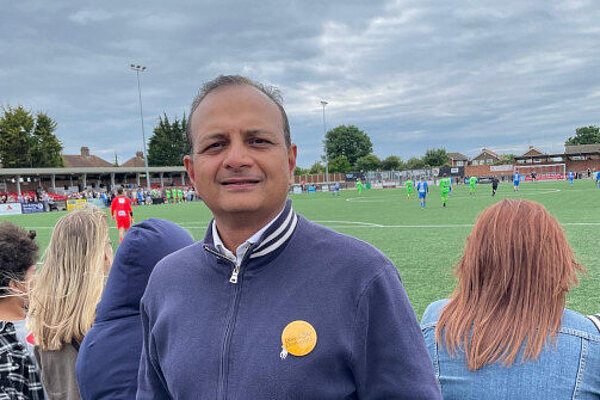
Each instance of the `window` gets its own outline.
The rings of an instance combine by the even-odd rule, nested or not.
[[[462,161],[456,161],[456,166],[460,167],[464,166],[464,162]]]

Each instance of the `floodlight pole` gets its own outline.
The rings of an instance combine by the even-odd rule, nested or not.
[[[150,178],[148,162],[144,125],[142,104],[141,89],[139,73],[145,71],[147,67],[139,65],[130,64],[130,68],[136,72],[138,86],[138,90],[140,110],[141,123],[143,143],[143,147],[142,149],[144,158],[145,166],[147,187],[147,191],[151,191]]]
[[[328,103],[327,101],[321,100],[321,104],[323,109],[323,125],[325,141],[325,146],[326,174],[326,181],[329,191],[329,178],[328,161],[327,142],[326,133],[327,135],[326,126],[325,107]]]

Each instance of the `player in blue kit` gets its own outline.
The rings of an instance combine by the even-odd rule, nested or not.
[[[598,171],[596,175],[596,185],[597,183],[599,190],[600,188],[600,171]]]
[[[421,176],[417,185],[417,190],[419,194],[420,204],[421,208],[424,209],[426,205],[426,197],[429,190],[428,189],[428,185],[426,181]]]
[[[519,172],[515,172],[515,173],[513,176],[513,190],[515,191],[519,191],[519,186],[521,177]]]
[[[568,174],[569,185],[571,186],[573,185],[574,173],[571,171],[569,171]]]

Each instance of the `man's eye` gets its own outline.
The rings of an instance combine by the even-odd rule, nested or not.
[[[215,142],[205,147],[204,151],[207,151],[221,148],[223,145],[223,143],[219,142]]]
[[[251,143],[256,144],[264,144],[271,143],[268,140],[260,138],[254,138],[250,140]]]

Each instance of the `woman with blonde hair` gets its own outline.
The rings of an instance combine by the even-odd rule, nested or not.
[[[600,333],[591,320],[576,312],[565,308],[565,295],[578,282],[576,274],[584,269],[576,261],[573,252],[559,223],[541,204],[525,200],[505,199],[483,211],[467,240],[463,257],[456,266],[457,285],[449,300],[438,301],[430,305],[425,312],[421,323],[426,342],[445,399],[554,399],[600,399]]]
[[[35,282],[30,296],[29,319],[36,343],[35,354],[41,369],[42,380],[47,393],[51,399],[71,400],[80,398],[75,375],[75,363],[80,343],[93,324],[97,305],[100,300],[113,255],[105,213],[96,207],[71,212],[61,218],[55,226],[49,245],[45,252],[43,265],[35,278]]]

